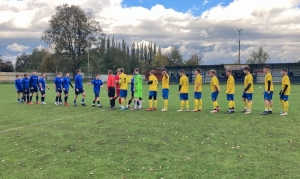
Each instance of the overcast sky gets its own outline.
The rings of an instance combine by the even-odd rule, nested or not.
[[[47,29],[47,23],[49,19],[55,12],[54,6],[64,3],[79,5],[87,11],[92,12],[101,24],[105,33],[109,35],[114,35],[117,40],[125,39],[129,43],[136,41],[138,42],[143,40],[156,42],[158,46],[165,48],[172,46],[178,46],[186,59],[192,54],[196,52],[200,53],[203,57],[203,64],[208,64],[233,63],[238,57],[238,34],[237,29],[243,29],[241,36],[241,59],[243,63],[252,51],[258,49],[261,45],[270,55],[270,62],[292,62],[300,60],[299,54],[300,40],[300,0],[197,0],[93,0],[0,0],[0,54],[6,59],[15,60],[17,56],[24,52],[31,53],[33,48],[46,45],[40,39],[43,30]]]

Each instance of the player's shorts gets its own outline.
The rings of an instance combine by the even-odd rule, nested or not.
[[[17,93],[20,94],[18,93],[23,93],[23,89],[17,89]]]
[[[120,89],[116,89],[116,95],[119,96],[120,96],[120,92],[121,90]]]
[[[30,89],[28,87],[27,89],[23,89],[23,94],[30,94]]]
[[[153,97],[157,97],[157,91],[149,91],[149,96]]]
[[[41,96],[42,95],[46,94],[46,91],[45,90],[41,91],[40,89]]]
[[[264,100],[268,100],[268,101],[272,100],[273,95],[273,91],[269,91],[271,92],[269,94],[266,90],[264,93]]]
[[[120,97],[122,98],[126,98],[127,96],[127,90],[122,90],[121,88],[120,93]]]
[[[219,92],[217,91],[211,93],[211,97],[212,101],[216,101],[218,97]]]
[[[253,97],[253,93],[246,93],[244,92],[242,96],[243,98],[248,100],[252,100]]]
[[[111,98],[115,97],[115,88],[113,87],[109,87],[108,90],[108,97]]]
[[[66,96],[69,92],[69,90],[63,90],[63,91]]]
[[[100,96],[100,92],[95,92],[94,90],[95,98],[101,97]]]
[[[202,97],[202,92],[194,92],[194,99],[201,99]]]
[[[280,95],[280,99],[286,101],[288,101],[289,96],[287,95]]]
[[[62,89],[60,88],[56,88],[56,93],[62,93]]]
[[[184,100],[187,101],[188,99],[188,93],[180,93],[180,100]]]
[[[134,97],[137,98],[142,98],[142,90],[136,90],[134,93]]]
[[[32,90],[30,87],[30,93],[32,93],[36,92],[37,94],[38,90],[38,87],[36,86],[35,88],[34,86]]]
[[[78,88],[78,92],[76,89],[75,91],[75,95],[78,95],[84,93],[84,89],[82,88]]]
[[[168,99],[169,95],[169,89],[162,89],[162,95],[163,99]]]
[[[234,101],[234,94],[227,94],[226,97],[227,95],[227,100],[230,101]]]

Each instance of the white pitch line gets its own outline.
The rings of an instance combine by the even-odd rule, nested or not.
[[[88,113],[82,114],[71,116],[66,117],[58,119],[51,120],[49,121],[41,122],[37,123],[24,126],[22,126],[18,127],[5,130],[1,131],[0,132],[0,133],[5,132],[6,132],[10,131],[24,128],[37,125],[45,124],[53,122],[62,120],[75,117],[79,117],[95,113],[105,111],[107,110],[98,110],[100,111],[96,111]]]

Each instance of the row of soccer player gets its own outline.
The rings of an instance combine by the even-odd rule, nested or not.
[[[124,69],[121,68],[117,70],[117,75],[114,77],[112,70],[108,71],[107,87],[108,95],[110,102],[110,109],[115,109],[115,101],[118,97],[121,110],[127,109],[134,98],[134,106],[132,110],[142,109],[142,90],[143,82],[142,77],[139,73],[139,69],[134,69],[134,76],[131,82],[131,88],[132,96],[127,104],[127,93],[128,85],[127,76],[124,72]],[[19,102],[27,100],[27,103],[32,104],[32,97],[35,92],[36,94],[36,103],[39,104],[38,99],[38,91],[40,91],[42,96],[41,98],[42,104],[45,104],[46,87],[49,89],[45,82],[45,74],[42,74],[40,79],[36,76],[36,72],[33,73],[29,80],[26,73],[21,81],[18,75],[15,84],[18,94],[18,100]],[[76,101],[79,94],[82,94],[82,106],[86,106],[84,102],[85,94],[82,82],[81,70],[77,70],[77,74],[75,77],[75,89],[73,87],[70,81],[68,72],[64,78],[62,78],[62,73],[58,73],[54,81],[56,91],[57,95],[55,101],[55,105],[62,104],[61,95],[63,91],[65,95],[64,104],[68,106],[68,102],[69,86],[71,86],[75,91],[74,106],[77,106]],[[244,106],[243,112],[246,114],[250,114],[252,109],[253,85],[253,79],[249,67],[245,67],[244,70],[245,75],[243,96],[242,94]],[[270,114],[272,113],[273,103],[272,99],[273,95],[273,83],[272,76],[270,72],[270,66],[265,66],[264,71],[266,74],[264,91],[265,109],[262,115]],[[178,93],[181,103],[181,107],[177,112],[185,111],[189,111],[188,93],[189,89],[189,81],[183,70],[179,70],[180,82]],[[288,109],[288,97],[290,93],[290,81],[286,69],[282,69],[282,87],[280,93],[280,99],[283,109],[280,115],[287,115]],[[195,72],[194,99],[194,108],[193,112],[197,112],[202,111],[202,78],[200,74],[200,69],[196,69]],[[211,96],[213,103],[213,109],[210,113],[217,113],[220,109],[217,100],[218,94],[221,92],[219,82],[215,70],[210,70],[209,74],[212,78],[210,84],[211,92]],[[157,100],[158,80],[154,75],[154,71],[150,71],[149,83],[149,107],[147,111],[157,110]],[[235,105],[234,101],[235,85],[234,79],[232,75],[232,71],[229,69],[225,71],[228,78],[226,89],[226,93],[229,106],[228,114],[234,113]],[[164,100],[164,106],[161,111],[168,111],[169,81],[169,76],[165,69],[162,72],[162,96]],[[88,84],[94,86],[94,92],[95,96],[93,104],[94,107],[97,100],[98,107],[101,107],[99,98],[100,90],[103,86],[102,82],[99,75],[97,75],[95,80]],[[20,101],[20,93],[23,92],[23,97]]]

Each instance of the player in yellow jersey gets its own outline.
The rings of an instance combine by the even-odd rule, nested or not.
[[[127,96],[128,83],[127,79],[127,75],[125,73],[124,75],[124,70],[122,67],[120,70],[119,80],[120,86],[120,94],[121,102],[121,106],[120,110],[123,110],[128,109]]]
[[[220,109],[220,108],[217,101],[218,94],[221,92],[218,79],[216,76],[216,71],[214,70],[210,70],[209,75],[210,73],[211,79],[210,86],[211,90],[212,94],[211,92],[211,96],[213,103],[213,107],[214,109],[210,112],[213,113],[217,113]]]
[[[232,71],[231,69],[227,69],[226,71],[226,75],[228,78],[227,82],[226,91],[227,99],[229,103],[229,110],[225,113],[230,114],[234,113],[235,105],[234,99],[235,87],[235,81],[233,76],[232,75]]]
[[[195,71],[195,78],[194,95],[194,108],[193,112],[198,112],[202,111],[202,98],[201,100],[202,96],[202,76],[200,75],[201,71],[198,67]]]
[[[264,94],[264,98],[265,110],[260,114],[263,115],[272,114],[273,104],[272,98],[273,96],[273,83],[272,76],[270,72],[271,68],[269,65],[266,65],[264,68],[265,78],[264,83],[265,81]]]
[[[163,78],[162,76],[162,94],[164,101],[164,108],[160,111],[165,112],[168,110],[168,104],[169,88],[169,75],[168,75],[166,70],[164,68],[162,71]]]
[[[182,68],[179,72],[180,76],[181,76],[180,80],[179,89],[178,95],[180,95],[181,104],[181,108],[178,110],[176,111],[181,112],[185,111],[188,112],[189,110],[189,103],[188,99],[189,85],[189,80],[187,76],[186,77],[185,72]],[[186,102],[186,108],[184,111],[184,105]]]
[[[288,113],[288,106],[289,108],[288,98],[290,94],[291,87],[290,82],[290,80],[287,74],[287,69],[282,69],[281,73],[283,77],[282,80],[282,86],[281,90],[279,94],[280,96],[280,101],[282,105],[283,109],[283,111],[279,114],[282,116],[286,116]]]
[[[152,69],[150,72],[149,80],[148,85],[149,83],[149,108],[145,110],[148,111],[152,111],[157,109],[157,95],[158,81],[156,77],[154,76],[154,72]],[[154,108],[153,105],[153,101],[154,103]]]
[[[253,77],[251,73],[250,72],[250,68],[248,67],[244,67],[243,71],[246,76],[245,75],[244,84],[244,89],[242,97],[243,99],[244,106],[244,110],[241,112],[244,112],[244,114],[251,114],[252,104],[253,104],[252,101],[254,88],[253,81]]]

